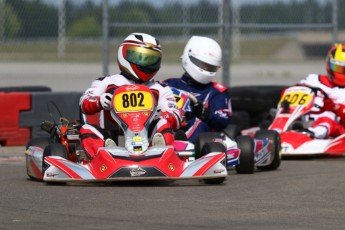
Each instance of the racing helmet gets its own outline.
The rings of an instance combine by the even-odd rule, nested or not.
[[[329,51],[327,55],[326,62],[326,66],[329,78],[335,84],[339,86],[345,86],[345,44],[335,44]]]
[[[118,55],[117,59],[120,70],[128,77],[132,78],[136,82],[140,83],[148,81],[153,78],[160,68],[162,54],[160,45],[158,40],[152,36],[144,33],[132,33],[124,39],[118,50]]]
[[[220,47],[218,43],[214,40],[210,38],[206,37],[196,36],[192,36],[185,46],[184,51],[182,57],[182,65],[184,69],[193,79],[199,83],[203,84],[207,84],[211,82],[216,73],[221,66],[222,58],[222,52]]]

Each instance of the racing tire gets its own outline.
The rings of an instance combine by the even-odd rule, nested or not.
[[[39,147],[43,149],[45,149],[45,147],[49,145],[50,141],[50,138],[48,137],[42,137],[40,138],[34,138],[30,139],[26,145],[26,150],[31,146],[35,146]],[[37,180],[36,178],[30,175],[29,174],[29,169],[28,162],[26,162],[26,169],[28,177],[32,180]]]
[[[221,139],[221,137],[220,133],[214,132],[205,132],[200,134],[194,144],[195,148],[195,159],[197,159],[203,156],[203,154],[202,152],[204,147],[206,143],[213,142],[214,142],[214,139]]]
[[[201,156],[204,156],[212,152],[222,152],[226,153],[226,147],[222,144],[218,142],[209,142],[205,144],[201,151]],[[225,181],[226,177],[220,177],[222,178],[204,179],[203,178],[203,182],[206,184],[221,184]]]
[[[44,149],[44,150],[42,158],[42,172],[44,176],[44,174],[48,166],[49,165],[45,163],[44,160],[46,156],[59,156],[63,158],[68,159],[68,154],[67,150],[65,146],[59,143],[54,143],[49,145]],[[62,184],[66,184],[66,182],[47,182],[47,184],[52,184],[57,185]]]
[[[233,140],[235,140],[236,137],[241,135],[241,130],[239,126],[237,125],[232,124],[228,124],[227,126],[222,132]]]
[[[237,143],[239,150],[240,148],[239,164],[235,166],[237,173],[242,174],[253,174],[255,166],[254,161],[254,139],[250,136],[238,136],[235,140]]]
[[[272,162],[268,165],[264,166],[257,166],[258,169],[263,170],[267,170],[265,171],[271,170],[275,170],[280,167],[282,157],[281,150],[281,145],[280,134],[277,132],[273,130],[260,130],[256,132],[254,138],[259,139],[263,139],[268,138],[272,144],[273,158]]]
[[[31,146],[35,146],[39,147],[43,149],[45,149],[45,147],[49,145],[50,141],[50,138],[48,137],[41,137],[39,138],[34,138],[30,139],[26,145],[26,150]]]

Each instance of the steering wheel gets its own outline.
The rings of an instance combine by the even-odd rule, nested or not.
[[[310,85],[304,84],[296,84],[296,86],[303,86],[309,88],[313,91],[316,96],[318,93],[319,92],[323,95],[325,99],[329,99],[329,95],[322,89],[318,87],[308,86]]]
[[[322,89],[318,87],[315,87],[304,84],[298,84],[295,86],[301,86],[306,87],[311,89],[315,95],[316,97],[320,91],[321,95],[322,94],[325,99],[329,99],[330,98],[328,94]],[[319,111],[310,111],[310,113],[315,114],[319,114],[325,111],[324,106],[322,107],[319,106],[314,104],[315,107],[319,109]]]

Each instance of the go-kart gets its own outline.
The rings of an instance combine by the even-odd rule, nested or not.
[[[226,146],[227,156],[227,168],[230,169],[234,167],[238,173],[254,173],[255,167],[261,170],[276,170],[281,164],[280,137],[276,131],[272,130],[261,130],[254,135],[256,136],[244,135],[240,135],[239,127],[233,124],[229,124],[222,132],[211,132],[201,133],[195,143],[189,143],[190,148],[195,150],[195,155],[202,149],[203,143],[215,141],[221,142]],[[192,105],[198,102],[195,96],[188,92],[172,87],[172,90],[176,99],[178,108],[179,108],[182,114],[192,111]]]
[[[203,181],[208,184],[222,184],[228,175],[226,165],[226,150],[223,144],[216,142],[203,142],[199,152],[195,156],[195,160],[188,160],[190,155],[189,151],[176,151],[174,146],[152,146],[148,136],[148,127],[155,117],[157,106],[156,100],[150,89],[142,85],[126,85],[117,89],[113,95],[112,102],[111,116],[123,130],[124,136],[124,146],[100,147],[94,158],[88,159],[87,155],[80,146],[79,139],[74,133],[78,133],[78,129],[63,119],[53,125],[43,125],[45,129],[54,134],[58,138],[36,139],[31,139],[27,145],[26,158],[27,174],[31,179],[40,180],[50,183],[81,182],[133,181],[146,180],[170,180],[193,179]],[[69,141],[76,141],[72,146]]]
[[[295,156],[312,156],[321,155],[338,156],[345,153],[345,134],[337,137],[330,137],[326,139],[316,139],[311,132],[309,132],[307,128],[313,123],[313,114],[323,112],[323,103],[319,103],[320,99],[329,97],[326,92],[319,88],[311,87],[304,85],[296,85],[286,89],[281,96],[276,109],[271,113],[273,118],[263,121],[260,127],[256,127],[248,130],[243,130],[242,133],[247,134],[254,133],[261,128],[262,129],[274,130],[280,133],[282,150],[282,157]]]

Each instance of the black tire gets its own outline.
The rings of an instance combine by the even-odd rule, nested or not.
[[[205,143],[204,146],[201,151],[201,156],[204,156],[212,152],[226,152],[226,147],[222,144],[218,142],[207,142],[209,143]],[[226,178],[227,177],[221,177],[223,178],[205,179],[203,180],[205,184],[220,184],[224,182]]]
[[[13,87],[0,87],[0,92],[48,92],[53,90],[49,87],[45,86],[17,86]]]
[[[45,164],[44,159],[46,156],[59,156],[63,158],[68,159],[68,154],[67,150],[65,146],[59,143],[55,143],[48,145],[44,150],[42,158],[42,170],[43,176],[48,166],[49,165]],[[67,184],[64,182],[47,182],[47,184]]]
[[[31,146],[35,146],[39,147],[43,149],[45,149],[45,147],[49,145],[50,141],[50,138],[48,137],[41,137],[39,138],[33,138],[29,140],[26,146],[26,150]]]
[[[252,137],[248,136],[238,136],[236,139],[237,144],[239,149],[240,149],[239,164],[235,166],[237,173],[242,174],[253,174],[254,172],[254,140]]]
[[[257,166],[258,169],[263,170],[275,170],[280,167],[282,155],[281,154],[281,144],[280,137],[279,133],[273,130],[260,130],[256,132],[254,138],[259,139],[264,139],[268,138],[270,141],[272,145],[273,155],[273,160],[270,165],[264,166]]]
[[[197,159],[203,156],[202,153],[203,148],[205,144],[210,142],[214,142],[214,139],[220,139],[221,137],[220,133],[214,132],[204,132],[206,133],[201,133],[198,137],[194,144],[195,146],[195,158]]]
[[[241,135],[241,130],[239,126],[238,125],[230,124],[222,131],[222,132],[233,140],[235,140],[236,137]]]

